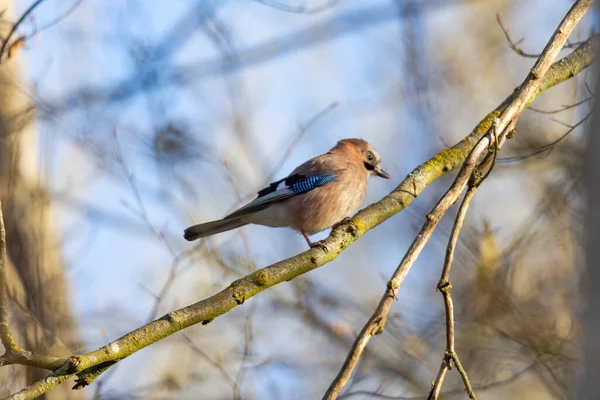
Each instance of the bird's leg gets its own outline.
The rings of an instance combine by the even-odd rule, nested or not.
[[[345,224],[350,222],[352,219],[351,217],[347,217],[336,223],[332,226],[332,230],[333,230]]]
[[[323,251],[328,252],[328,250],[325,244],[324,245],[324,241],[312,242],[306,233],[302,230],[301,229],[301,233],[305,239],[310,248],[321,248]]]
[[[307,234],[302,230],[300,230],[301,234],[302,234],[306,241],[310,248],[311,246],[312,248],[312,242]]]

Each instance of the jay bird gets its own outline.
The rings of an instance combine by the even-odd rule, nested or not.
[[[310,247],[321,246],[321,243],[312,243],[308,236],[324,230],[340,223],[352,214],[359,206],[366,192],[367,180],[372,174],[389,180],[389,176],[380,166],[380,155],[364,139],[342,139],[326,153],[309,160],[299,166],[287,177],[272,183],[267,187],[259,191],[256,199],[221,219],[192,226],[184,230],[184,238],[190,241],[237,228],[249,224],[254,224],[272,227],[289,227],[301,233]]]

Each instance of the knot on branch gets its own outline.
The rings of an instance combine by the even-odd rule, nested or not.
[[[360,231],[365,229],[364,228],[364,223],[359,219],[355,218],[350,220],[346,223],[347,227],[346,228],[346,232],[353,236],[354,239],[357,239],[360,235]]]
[[[451,283],[449,281],[443,280],[438,281],[437,290],[443,293],[448,293],[451,291],[452,287]]]
[[[258,271],[254,274],[255,279],[255,283],[259,286],[265,286],[269,281],[269,276],[268,272],[263,269]]]
[[[451,370],[453,367],[453,362],[455,358],[455,354],[450,351],[446,351],[444,357],[444,361],[446,364],[449,370]]]
[[[239,305],[243,304],[246,298],[246,294],[244,288],[243,290],[242,284],[240,280],[236,280],[238,281],[234,281],[229,287],[228,290],[232,292],[232,296],[235,301]]]
[[[76,375],[78,376],[75,380],[75,384],[72,388],[72,390],[79,390],[89,385],[93,382],[104,372],[113,365],[119,361],[108,361],[103,363],[85,370]]]
[[[66,373],[71,374],[76,372],[82,361],[81,361],[80,357],[76,356],[72,356],[68,359],[68,363],[66,367]]]
[[[393,280],[388,281],[387,283],[387,287],[390,292],[390,294],[394,299],[394,300],[398,301],[398,299],[396,293],[400,286],[399,283],[392,279]]]
[[[238,305],[242,305],[245,301],[245,295],[243,291],[244,290],[239,289],[234,291],[232,296]]]
[[[372,327],[371,332],[370,330],[371,335],[378,335],[382,333],[383,333],[385,326],[387,318],[387,316],[383,316],[385,317],[380,318],[376,321],[375,322],[376,325]]]

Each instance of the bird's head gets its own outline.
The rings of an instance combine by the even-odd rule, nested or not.
[[[368,175],[375,175],[389,180],[390,175],[381,168],[381,159],[378,153],[366,140],[353,138],[351,139],[346,139],[340,140],[330,152],[338,152],[352,158],[363,165],[366,170]]]

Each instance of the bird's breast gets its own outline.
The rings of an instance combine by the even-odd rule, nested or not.
[[[329,228],[338,222],[349,216],[358,208],[364,197],[366,190],[366,180],[355,181],[351,181],[341,178],[328,184],[301,195],[296,196],[286,201],[287,210],[291,221],[291,227],[297,230],[301,230],[307,233],[311,234],[319,232]]]

